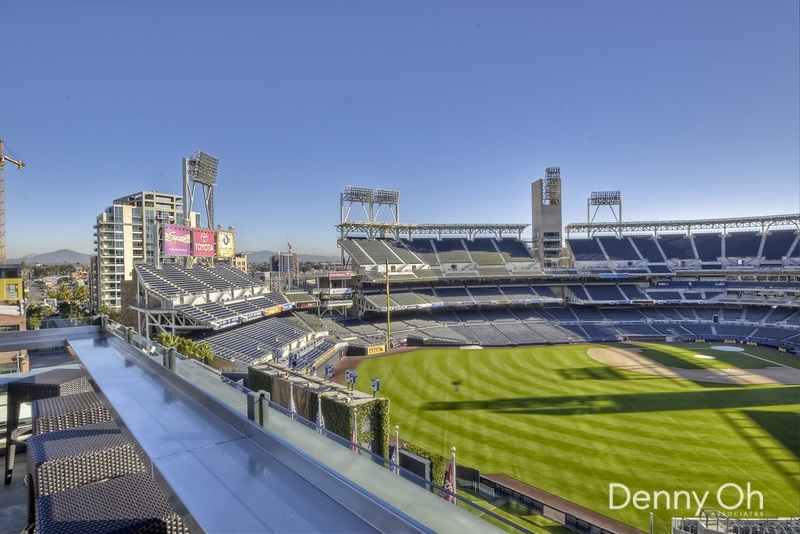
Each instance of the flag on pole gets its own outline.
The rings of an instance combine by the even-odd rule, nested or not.
[[[319,432],[322,433],[325,426],[324,418],[323,417],[322,410],[321,395],[318,395],[318,404],[317,419],[316,423],[319,428]]]
[[[440,492],[440,496],[449,502],[453,502],[453,495],[450,493],[446,493],[448,492],[452,492],[453,488],[452,479],[452,463],[451,466],[446,470],[443,488],[446,492],[445,491]]]
[[[294,398],[294,393],[293,382],[289,381],[290,387],[290,414],[292,418],[293,420],[296,412],[296,408]]]
[[[292,247],[290,243],[288,241],[287,243],[288,251],[290,252],[292,251]]]

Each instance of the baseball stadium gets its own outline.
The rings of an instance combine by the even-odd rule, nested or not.
[[[177,334],[211,347],[218,372],[270,393],[272,401],[295,417],[330,432],[377,457],[409,479],[420,478],[463,508],[477,502],[488,520],[507,530],[582,532],[701,532],[713,528],[730,532],[797,532],[800,502],[800,214],[698,220],[624,221],[620,191],[592,191],[585,222],[563,224],[560,168],[551,167],[531,185],[531,223],[401,223],[399,191],[348,185],[339,196],[340,218],[335,230],[342,263],[336,270],[300,274],[296,254],[279,254],[271,279],[255,279],[219,255],[216,261],[190,261],[167,252],[156,264],[137,263],[130,301],[138,333],[150,339]],[[339,416],[332,406],[343,399],[347,407],[380,403],[380,418],[366,408]],[[596,220],[600,209],[611,212],[612,222]],[[313,396],[297,397],[305,387]]]

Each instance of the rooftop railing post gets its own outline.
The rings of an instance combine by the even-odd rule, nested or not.
[[[265,426],[266,418],[266,411],[267,405],[270,399],[270,394],[264,390],[260,390],[258,393],[259,397],[257,402],[258,406],[257,410],[258,418],[257,423],[262,426]]]

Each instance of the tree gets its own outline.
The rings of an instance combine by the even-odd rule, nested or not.
[[[42,324],[42,317],[39,315],[32,315],[27,318],[27,324],[29,330],[36,330],[40,328]]]
[[[99,314],[108,316],[109,319],[115,322],[119,323],[121,320],[121,313],[117,310],[111,307],[106,304],[102,304],[98,310]]]
[[[160,333],[155,336],[154,340],[163,346],[169,348],[173,347],[180,353],[187,357],[204,361],[213,359],[214,355],[209,345],[195,342],[187,338],[174,335],[170,333]]]
[[[214,354],[213,351],[209,345],[204,343],[199,343],[195,345],[194,354],[196,358],[206,363],[214,358]]]
[[[177,342],[177,336],[170,333],[160,333],[155,336],[154,340],[163,346],[168,348],[176,346]]]
[[[60,303],[67,303],[71,302],[73,293],[66,284],[62,282],[54,292],[54,297]]]
[[[88,293],[87,289],[85,285],[76,285],[72,290],[71,300],[78,303],[84,303],[88,298]]]

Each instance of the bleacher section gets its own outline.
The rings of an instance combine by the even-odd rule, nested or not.
[[[264,288],[265,286],[245,273],[227,265],[221,264],[211,267],[200,265],[188,268],[176,265],[164,265],[159,268],[146,264],[137,264],[135,268],[138,278],[151,291],[165,298],[171,298],[183,295],[204,295],[226,291],[237,290],[251,290],[255,287]]]
[[[722,243],[721,236],[717,234],[696,233],[698,234],[694,234],[694,240],[698,255],[700,260],[704,262],[718,262],[720,257],[722,257]]]
[[[493,240],[501,254],[503,258],[506,262],[525,262],[527,263],[535,261],[535,260],[525,245],[519,241],[507,239],[500,240]]]
[[[606,261],[607,259],[598,242],[594,239],[568,239],[567,242],[573,258],[577,261],[583,262],[602,261]]]
[[[602,246],[610,260],[637,261],[640,259],[636,251],[627,237],[619,239],[615,237],[598,237],[598,240]]]
[[[198,341],[208,344],[219,358],[230,360],[234,359],[251,365],[271,359],[276,351],[308,338],[311,333],[310,330],[284,318],[275,317],[263,320],[220,333],[216,333],[199,337]]]
[[[762,256],[767,260],[779,260],[788,256],[791,248],[797,239],[797,233],[793,230],[775,230],[770,232],[766,235],[763,247]],[[794,249],[797,249],[796,244]]]
[[[644,259],[651,263],[662,263],[666,261],[655,240],[651,237],[639,236],[632,236],[629,238],[631,242],[636,248]]]
[[[464,266],[463,270],[480,269],[481,274],[503,276],[509,274],[506,264],[512,263],[521,269],[528,268],[535,260],[524,244],[519,241],[506,239],[498,240],[491,238],[476,238],[472,240],[457,238],[432,239],[424,238],[397,241],[386,239],[347,238],[340,240],[339,244],[350,258],[360,266],[368,268],[383,265],[388,261],[390,265],[427,265],[437,269],[442,268],[446,271],[450,271],[453,264]],[[495,269],[491,273],[488,268]]]
[[[624,296],[616,285],[600,285],[586,284],[585,288],[592,301],[606,301],[615,302],[623,300],[626,300]]]
[[[465,248],[461,239],[453,238],[446,238],[433,242],[438,255],[440,265],[447,265],[456,263],[471,263],[471,260]]]
[[[676,269],[724,270],[741,264],[741,260],[746,260],[751,267],[762,265],[774,268],[777,262],[785,262],[789,259],[800,258],[800,239],[795,230],[771,230],[766,234],[742,231],[728,233],[724,235],[717,232],[697,232],[689,236],[685,234],[661,234],[655,239],[645,236],[628,236],[620,238],[609,236],[599,236],[589,239],[569,238],[567,243],[579,270],[594,272],[607,272],[611,270],[618,272],[637,273],[670,274]],[[798,267],[796,262],[788,265]]]
[[[503,257],[495,246],[493,239],[479,238],[472,240],[463,240],[466,246],[472,259],[478,266],[487,265],[502,265],[504,261]]]
[[[274,315],[292,307],[292,302],[315,302],[308,293],[297,291],[290,293],[291,299],[281,294],[269,292],[269,287],[258,282],[243,272],[223,264],[212,267],[200,265],[188,268],[175,265],[165,265],[160,268],[140,263],[135,269],[139,280],[149,294],[150,307],[155,295],[161,302],[157,309],[162,313],[171,310],[190,320],[190,324],[216,330]]]
[[[391,265],[405,263],[393,250],[394,247],[389,246],[386,240],[380,239],[371,240],[363,239],[358,241],[358,244],[365,254],[373,261],[369,263],[382,265],[387,262]]]
[[[409,241],[404,239],[400,241],[403,246],[426,264],[434,266],[438,266],[439,262],[432,244],[431,239],[417,239]]]
[[[663,234],[659,236],[659,244],[666,258],[673,260],[697,259],[695,255],[691,240],[686,235],[677,235]]]
[[[725,242],[725,256],[728,258],[754,258],[759,257],[759,251],[762,239],[762,235],[753,233],[739,232],[729,234],[724,238]]]

